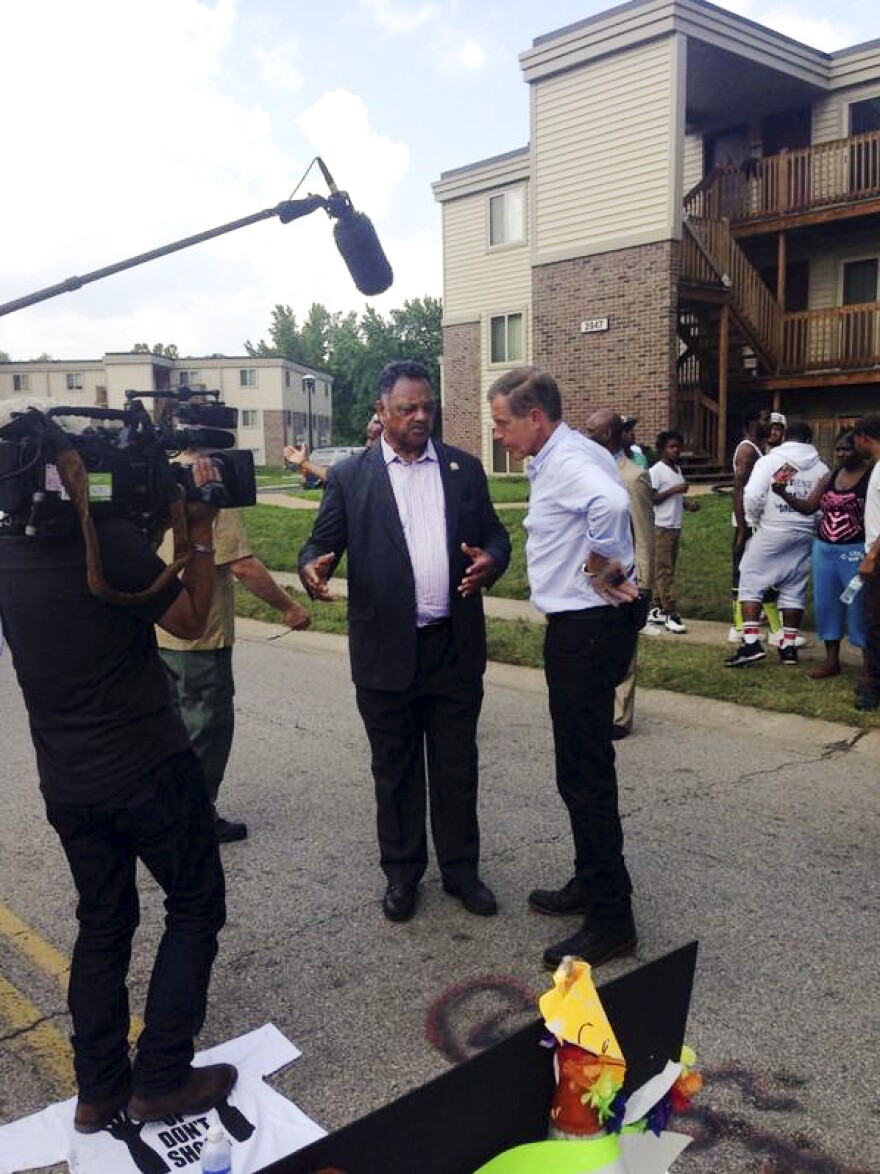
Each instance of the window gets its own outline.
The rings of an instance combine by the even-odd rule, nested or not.
[[[525,211],[524,188],[517,188],[489,197],[489,246],[507,245],[522,243],[525,238]]]
[[[289,369],[285,369],[284,374],[284,388],[290,388],[291,384],[291,373]]]
[[[873,364],[877,351],[878,314],[875,308],[878,297],[878,260],[877,257],[844,262],[842,277],[842,306],[854,308],[847,311],[842,323],[843,328],[841,340],[843,347],[842,362],[848,366],[869,366]]]
[[[83,386],[82,373],[68,373],[66,376],[66,384],[67,390],[81,390]]]
[[[201,373],[197,370],[180,370],[178,377],[178,385],[192,387],[201,383]]]
[[[253,387],[257,386],[257,370],[253,368],[248,368],[239,370],[240,387]]]
[[[851,136],[872,132],[880,129],[880,97],[850,103],[849,108],[849,132]]]
[[[843,272],[842,304],[846,306],[862,304],[876,301],[878,296],[878,258],[873,258],[844,262]]]
[[[29,390],[29,377],[27,373],[17,373],[13,375],[13,390],[19,392]]]
[[[492,437],[492,473],[499,474],[522,473],[524,466],[524,461],[515,458],[505,449],[501,442]]]
[[[522,312],[505,315],[493,316],[490,320],[490,362],[494,364],[522,362],[524,357],[524,325]]]
[[[259,427],[259,411],[255,409],[243,409],[241,413],[241,421],[242,427],[249,428]]]

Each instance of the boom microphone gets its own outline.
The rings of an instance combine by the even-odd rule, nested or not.
[[[375,228],[367,216],[354,210],[344,192],[330,197],[331,214],[337,217],[333,232],[336,245],[358,290],[369,297],[380,294],[389,288],[393,281],[393,272],[378,238]]]

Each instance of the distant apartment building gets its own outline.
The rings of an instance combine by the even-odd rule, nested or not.
[[[252,450],[256,465],[281,464],[284,444],[309,443],[311,429],[311,447],[327,445],[332,441],[332,377],[326,373],[278,358],[224,357],[218,356],[172,359],[152,353],[108,353],[101,360],[69,361],[42,360],[0,363],[0,401],[19,395],[51,398],[60,405],[124,407],[127,391],[159,392],[186,386],[193,390],[218,390],[222,401],[239,411],[237,446]]]
[[[592,408],[606,403],[639,417],[639,434],[647,440],[670,423],[684,431],[687,449],[711,462],[725,462],[737,437],[741,412],[756,402],[811,421],[826,452],[839,426],[880,405],[880,40],[831,53],[816,50],[701,0],[636,0],[538,38],[519,58],[530,91],[531,142],[519,150],[445,172],[433,187],[443,213],[444,293],[444,421],[447,438],[481,456],[489,469],[508,471],[511,459],[492,440],[485,391],[497,376],[514,365],[531,362],[558,376],[569,420],[580,426]]]

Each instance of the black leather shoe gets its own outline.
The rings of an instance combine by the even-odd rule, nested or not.
[[[460,900],[467,912],[478,916],[492,916],[496,914],[498,908],[496,898],[490,889],[478,877],[453,881],[443,880],[444,891]]]
[[[93,1100],[78,1099],[75,1110],[74,1127],[77,1132],[84,1134],[91,1134],[99,1132],[107,1127],[120,1110],[125,1107],[131,1094],[131,1086],[130,1077],[126,1077],[115,1090],[106,1097]]]
[[[417,895],[417,886],[407,885],[401,883],[389,882],[382,903],[383,913],[388,920],[395,922],[403,922],[409,920],[413,915],[415,911]]]
[[[637,935],[633,919],[631,915],[619,921],[586,925],[577,933],[551,946],[544,952],[543,961],[545,967],[553,971],[559,966],[565,956],[571,955],[586,961],[592,966],[597,966],[615,957],[633,953],[637,945]]]
[[[170,1116],[183,1116],[205,1113],[227,1097],[236,1083],[238,1073],[234,1066],[224,1063],[201,1067],[191,1067],[184,1085],[168,1092],[151,1095],[133,1095],[128,1104],[128,1113],[136,1122],[155,1122]]]
[[[218,843],[229,843],[243,840],[248,837],[248,828],[244,822],[230,821],[215,813],[214,822],[215,835]]]
[[[880,704],[880,693],[870,685],[865,683],[860,683],[855,690],[855,709],[861,711],[870,712],[877,709]]]
[[[535,889],[528,895],[528,904],[534,910],[543,914],[555,916],[560,915],[578,914],[583,915],[589,911],[589,903],[581,886],[576,878],[572,878],[562,889],[556,890]]]

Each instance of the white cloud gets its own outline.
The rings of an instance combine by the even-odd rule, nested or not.
[[[257,49],[255,54],[261,69],[261,78],[268,87],[276,91],[295,95],[301,88],[304,80],[297,64],[299,54],[297,46],[289,42],[288,43],[274,46],[268,50]]]
[[[349,191],[356,206],[366,205],[371,216],[381,215],[390,207],[395,193],[409,166],[409,148],[403,142],[395,142],[380,135],[371,128],[366,104],[358,95],[345,90],[335,90],[325,94],[297,118],[298,124],[329,168],[340,187]],[[338,161],[344,164],[345,172],[337,174]]]
[[[394,0],[360,0],[361,5],[366,9],[386,32],[396,35],[412,33],[438,18],[440,11],[439,5],[432,3],[423,3],[414,7]]]
[[[486,63],[487,57],[485,50],[473,37],[467,37],[460,45],[455,56],[455,62],[463,71],[472,73],[480,71]]]
[[[812,47],[828,52],[847,47],[865,40],[850,23],[823,16],[813,16],[805,14],[802,9],[790,4],[784,4],[768,7],[754,0],[720,0],[722,7]]]

